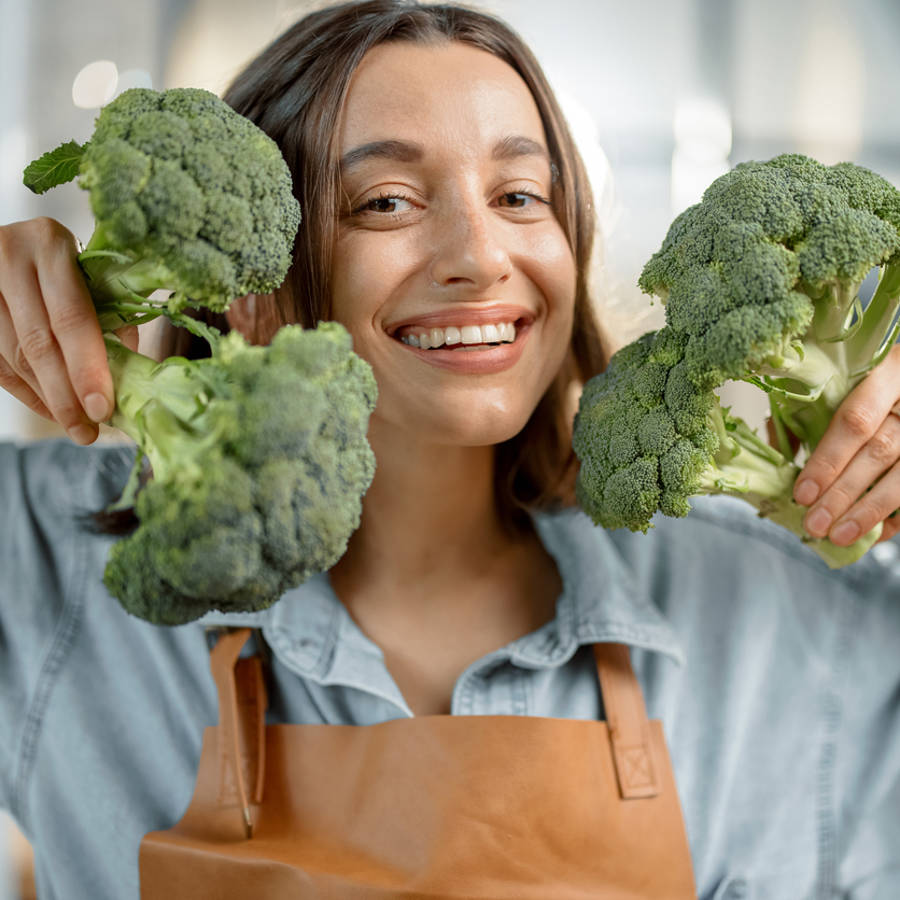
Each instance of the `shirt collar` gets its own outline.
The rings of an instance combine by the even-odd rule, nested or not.
[[[594,526],[582,512],[576,509],[534,515],[534,525],[545,547],[557,564],[564,588],[557,602],[557,616],[539,629],[511,643],[497,653],[528,669],[563,665],[583,643],[616,642],[662,653],[683,665],[685,656],[675,631],[652,602],[637,589],[635,577],[604,530]],[[319,574],[287,593],[272,607],[259,613],[222,614],[213,611],[199,620],[201,624],[259,628],[283,664],[299,674],[320,683],[356,684],[368,691],[391,697],[397,692],[384,666],[371,665],[384,657],[381,651],[359,628],[333,592],[327,574]],[[372,684],[373,673],[383,672],[386,677],[383,685]]]
[[[665,654],[682,666],[685,662],[684,651],[673,627],[652,601],[638,586],[634,574],[605,530],[594,525],[580,509],[573,508],[554,513],[538,513],[533,518],[536,529],[545,547],[557,564],[563,583],[563,591],[558,602],[555,623],[559,646],[556,651],[549,650],[551,656],[573,652],[580,645],[601,642],[618,642]],[[531,645],[528,635],[515,644],[522,644],[518,651],[524,658],[531,656],[546,658],[548,651]]]

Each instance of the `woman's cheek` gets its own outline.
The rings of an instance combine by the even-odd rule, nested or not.
[[[523,266],[526,275],[537,287],[546,305],[546,326],[549,330],[548,341],[554,346],[548,355],[555,373],[562,364],[570,343],[574,317],[574,306],[577,275],[574,257],[560,226],[555,222],[553,227],[543,234],[535,235],[525,259]]]

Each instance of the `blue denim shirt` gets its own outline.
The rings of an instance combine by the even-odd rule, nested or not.
[[[662,719],[684,813],[700,898],[897,900],[900,896],[900,545],[882,544],[856,565],[832,573],[792,537],[756,517],[739,500],[700,500],[686,520],[661,519],[648,535],[598,530],[577,510],[535,517],[539,535],[558,566],[564,585],[553,621],[472,663],[459,677],[452,696],[452,713],[598,718],[603,710],[590,644],[602,640],[628,643],[650,716]],[[77,516],[111,502],[122,486],[131,460],[129,451],[49,442],[22,449],[0,445],[0,803],[10,810],[34,844],[41,900],[138,900],[138,844],[146,831],[169,827],[182,816],[192,793],[203,728],[218,718],[203,625],[222,622],[258,626],[272,649],[271,721],[365,725],[411,714],[374,643],[357,627],[322,576],[312,579],[262,614],[208,617],[178,628],[157,628],[126,614],[101,585],[102,571],[110,540],[77,527]]]

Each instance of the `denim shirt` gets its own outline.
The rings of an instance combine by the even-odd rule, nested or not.
[[[628,643],[650,717],[663,722],[687,828],[699,897],[707,900],[900,899],[900,544],[887,541],[851,567],[832,572],[788,533],[756,518],[748,505],[723,498],[699,499],[687,520],[659,519],[648,535],[602,531],[576,510],[534,516],[538,534],[557,565],[564,585],[553,621],[470,664],[459,676],[452,695],[452,713],[600,718],[604,713],[590,644],[602,640]],[[192,794],[203,729],[218,719],[204,625],[244,624],[259,628],[271,649],[270,722],[371,724],[412,714],[384,663],[382,652],[355,624],[323,575],[313,578],[261,614],[209,615],[194,624],[171,628],[153,626],[126,614],[101,584],[104,561],[112,539],[79,527],[78,516],[108,504],[121,491],[130,463],[131,451],[49,442],[21,448],[0,444],[0,805],[8,808],[35,846],[38,890],[43,900],[138,900],[138,846],[145,832],[170,827],[182,816]]]

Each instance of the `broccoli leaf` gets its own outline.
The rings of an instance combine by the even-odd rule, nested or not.
[[[80,145],[73,140],[63,144],[51,151],[45,153],[25,167],[23,182],[34,193],[41,194],[56,186],[72,181],[78,174],[82,156],[86,145]]]

